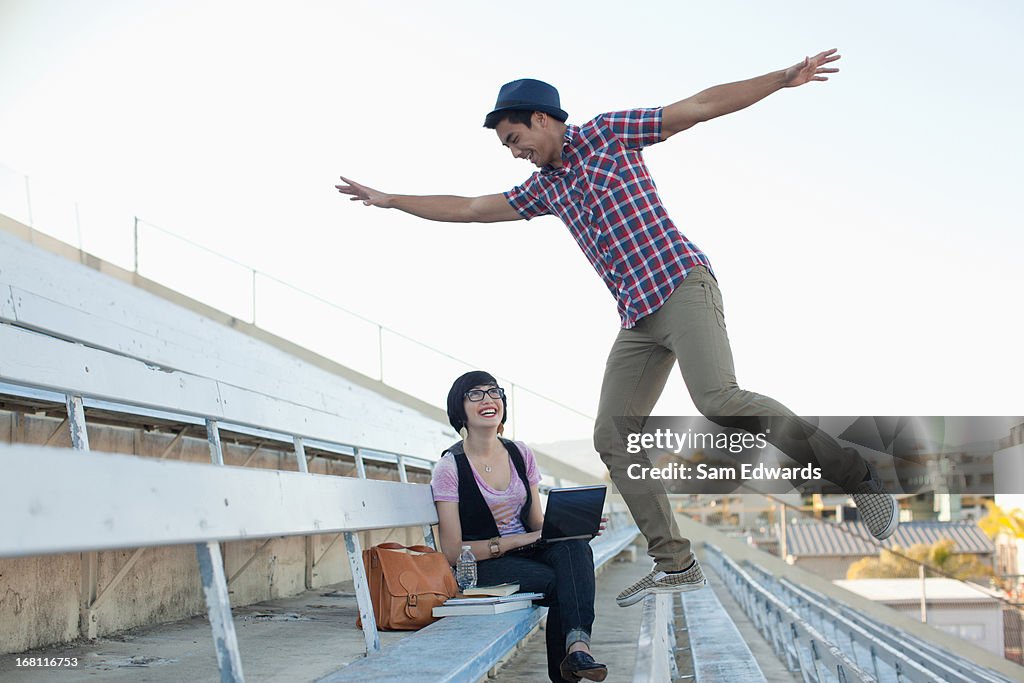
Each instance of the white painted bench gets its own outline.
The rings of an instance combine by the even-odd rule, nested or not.
[[[498,615],[449,617],[441,619],[413,635],[387,647],[380,655],[359,660],[321,679],[318,683],[361,683],[367,681],[416,681],[424,683],[474,683],[487,675],[527,635],[536,627],[547,613],[547,607],[533,607]],[[632,523],[619,518],[618,523],[592,542],[596,570],[600,569],[634,541],[639,532]]]
[[[195,543],[222,681],[243,681],[241,659],[235,640],[220,542],[333,533],[343,533],[370,660],[383,661],[362,566],[358,531],[422,525],[426,543],[432,546],[436,513],[428,485],[407,482],[407,465],[428,473],[432,463],[408,453],[439,453],[455,436],[436,416],[376,393],[366,382],[345,379],[94,270],[43,252],[0,231],[0,396],[63,410],[73,449],[58,451],[37,446],[0,446],[5,489],[0,498],[0,558],[82,552],[81,633],[95,638],[97,613],[148,547]],[[213,465],[90,452],[86,410],[125,415],[128,421],[153,418],[205,430]],[[294,453],[297,473],[225,466],[221,436],[225,431],[265,438]],[[529,628],[524,620],[506,634],[487,629],[471,640],[474,656],[483,648],[492,655],[466,658],[470,668],[501,657],[542,617],[544,610],[532,609]],[[306,447],[353,459],[359,478],[308,474]],[[125,548],[137,549],[105,586],[98,585],[97,552]],[[367,481],[364,460],[391,462],[397,470],[400,482]],[[619,551],[608,544],[599,553],[602,563]],[[632,540],[628,528],[620,528],[620,548]],[[457,669],[447,680],[465,680]]]
[[[434,524],[437,520],[429,485],[181,462],[35,446],[0,446],[0,459],[8,485],[0,499],[0,558],[194,543],[222,681],[244,681],[241,659],[237,644],[219,543],[225,541],[343,532],[368,652],[379,652],[380,644],[362,564],[358,531]]]
[[[633,679],[633,683],[660,683],[681,678],[676,662],[677,650],[675,619],[678,609],[682,611],[688,637],[688,651],[695,680],[704,683],[731,683],[735,681],[763,683],[766,678],[744,638],[710,586],[706,586],[700,590],[682,593],[665,593],[646,596],[644,600]],[[703,542],[696,545],[703,548]]]
[[[363,570],[358,531],[437,523],[436,512],[428,485],[171,461],[46,447],[0,445],[0,461],[12,485],[0,499],[0,558],[184,544],[195,544],[218,664],[223,681],[244,681],[242,658],[237,644],[219,542],[324,533],[343,533],[365,637],[368,656],[323,679],[327,681],[401,680],[406,681],[475,681],[485,675],[525,637],[547,613],[544,607],[500,615],[444,619],[382,651]],[[635,526],[620,524],[595,542],[595,564],[604,565],[636,538]]]
[[[388,452],[437,454],[458,438],[454,431],[438,419],[443,413],[425,404],[418,410],[416,401],[398,400],[382,384],[308,353],[302,358],[210,318],[99,271],[42,250],[0,229],[0,381],[70,393],[275,430],[336,443],[364,445]],[[350,344],[344,328],[336,333],[337,345]]]
[[[57,407],[63,404],[74,450],[89,451],[86,410],[124,416],[127,423],[149,417],[206,431],[212,464],[224,465],[221,432],[254,435],[294,454],[297,471],[307,473],[306,446],[355,461],[358,479],[366,480],[365,459],[393,462],[402,483],[407,482],[407,465],[429,473],[432,462],[401,451],[411,444],[429,454],[452,442],[454,433],[440,425],[436,417],[416,410],[216,322],[91,269],[37,249],[0,230],[0,397]],[[160,545],[158,533],[146,538],[117,537],[111,545],[84,549],[82,560],[80,634],[96,638],[98,609],[136,564],[145,546]],[[354,530],[422,525],[426,544],[434,543],[430,527],[437,517],[427,489],[420,485],[413,499],[425,501],[406,524],[378,524],[386,498],[363,497],[363,507],[345,520],[346,546],[359,545]],[[105,588],[99,585],[97,551],[110,547],[137,549]],[[262,538],[327,533],[318,526],[335,513],[316,509],[305,523],[279,527]],[[75,484],[74,477],[58,468],[50,468],[50,486],[34,489],[42,498]],[[233,469],[220,476],[199,465],[197,480],[247,480],[269,474]],[[43,532],[39,552],[56,553],[74,550]],[[241,522],[217,541],[261,537]],[[224,566],[209,556],[220,548],[199,549],[205,580],[217,581],[204,570]],[[31,555],[31,547],[8,542],[0,557]],[[364,619],[368,651],[380,649],[372,619]],[[23,490],[34,490],[25,483],[3,463],[5,482]],[[102,486],[83,498],[83,509],[102,497]],[[353,568],[357,595],[365,591],[365,582]],[[164,466],[169,463],[138,462],[130,467]],[[115,496],[129,493],[124,486],[108,490]],[[359,486],[359,480],[347,480],[343,486]],[[161,519],[136,512],[140,519]],[[369,603],[360,599],[361,609],[369,610]],[[311,568],[307,549],[307,584]],[[238,572],[250,565],[258,549]],[[186,432],[179,430],[175,442]]]

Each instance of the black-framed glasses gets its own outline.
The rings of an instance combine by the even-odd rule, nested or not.
[[[472,402],[478,402],[483,400],[485,394],[493,399],[502,399],[505,395],[504,389],[500,387],[492,387],[485,390],[481,389],[472,389],[464,393],[464,397]]]

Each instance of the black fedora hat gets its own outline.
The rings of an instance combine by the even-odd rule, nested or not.
[[[539,80],[526,78],[517,80],[504,84],[500,89],[494,109],[491,114],[503,111],[515,110],[540,111],[550,115],[563,122],[568,118],[568,114],[560,108],[560,100],[558,90],[549,84]]]

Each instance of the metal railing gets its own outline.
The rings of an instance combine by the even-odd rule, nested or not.
[[[923,683],[939,680],[955,683],[1009,683],[1007,678],[950,652],[943,652],[905,632],[884,627],[858,615],[850,608],[786,579],[777,579],[767,571],[751,563],[740,565],[715,546],[706,544],[711,563],[749,617],[778,655],[791,670],[800,672],[806,683],[840,680]]]
[[[103,207],[84,205],[38,187],[25,175],[0,165],[0,213],[91,255],[170,288],[237,319],[249,323],[433,405],[443,408],[444,392],[454,377],[479,365],[450,354],[350,310],[331,299],[285,281],[126,212],[116,212]],[[507,426],[510,437],[519,433],[537,442],[590,437],[594,416],[501,376],[509,394],[510,411]]]
[[[662,593],[647,596],[642,603],[643,610],[637,644],[637,655],[633,679],[633,683],[660,683],[678,678],[679,673],[675,659],[676,641],[674,629],[674,595]]]

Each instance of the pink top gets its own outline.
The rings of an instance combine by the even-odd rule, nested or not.
[[[526,490],[509,456],[508,460],[511,473],[511,484],[503,491],[498,491],[490,487],[482,478],[470,462],[476,482],[491,512],[501,536],[524,533],[526,530],[519,517],[526,500]],[[431,484],[434,501],[458,502],[458,469],[454,456],[448,452],[436,463]],[[531,486],[540,482],[541,478],[532,450],[525,443],[514,441],[523,457],[527,478]],[[537,505],[538,501],[534,500],[532,504]]]

